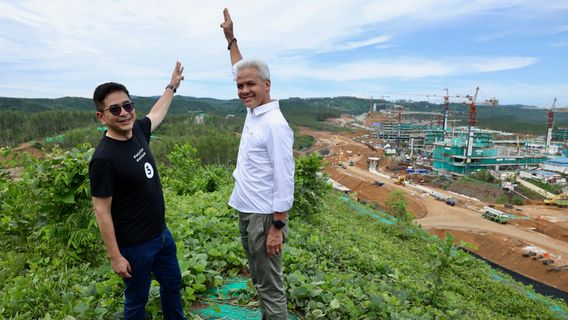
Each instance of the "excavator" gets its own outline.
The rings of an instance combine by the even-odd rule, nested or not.
[[[548,199],[543,200],[544,204],[549,205],[555,205],[559,207],[564,208],[568,207],[568,194],[563,194],[560,194]]]
[[[396,176],[394,183],[400,185],[405,186],[406,184],[405,179],[406,181],[406,175],[402,175],[397,177]]]

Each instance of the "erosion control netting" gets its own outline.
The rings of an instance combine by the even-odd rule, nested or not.
[[[223,285],[219,287],[211,289],[208,293],[208,298],[209,302],[206,307],[195,311],[194,313],[205,319],[241,320],[260,319],[262,318],[260,310],[237,305],[231,302],[247,295],[247,280],[243,278],[233,278],[235,279],[230,279]],[[289,320],[297,320],[298,318],[293,315],[289,315]]]

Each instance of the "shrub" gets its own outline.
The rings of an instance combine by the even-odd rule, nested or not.
[[[309,216],[320,211],[323,207],[323,199],[322,195],[330,188],[326,182],[326,176],[318,173],[323,167],[323,158],[316,154],[311,154],[296,159],[295,168],[295,181],[294,204],[293,208],[291,212],[291,216]]]

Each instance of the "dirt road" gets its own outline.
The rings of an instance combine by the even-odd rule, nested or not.
[[[408,207],[416,216],[415,223],[434,234],[442,237],[447,232],[453,235],[457,244],[462,240],[476,247],[476,253],[491,261],[529,277],[568,292],[568,271],[555,272],[547,271],[548,267],[540,261],[522,256],[521,249],[529,245],[540,247],[556,257],[555,266],[568,265],[568,211],[540,205],[522,206],[522,211],[499,209],[517,215],[519,219],[514,219],[508,224],[503,225],[482,218],[482,208],[488,204],[452,194],[458,201],[458,205],[452,207],[410,186],[402,186],[395,184],[389,179],[368,171],[366,159],[371,156],[379,156],[381,151],[374,151],[362,144],[353,141],[350,136],[326,132],[312,132],[317,141],[311,150],[316,151],[325,148],[330,150],[331,156],[327,158],[329,164],[325,171],[329,176],[357,193],[357,197],[384,207],[384,202],[392,190],[402,190],[408,203]],[[356,165],[340,167],[334,165],[339,162],[347,163],[352,159]],[[385,186],[379,187],[371,183],[375,181],[381,181]],[[442,193],[449,194],[444,190],[435,190]]]

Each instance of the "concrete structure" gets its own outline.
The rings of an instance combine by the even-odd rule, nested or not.
[[[555,130],[553,130],[552,135],[552,139],[553,141],[564,142],[568,142],[568,128],[558,128]]]
[[[543,162],[542,168],[548,171],[552,171],[561,173],[568,174],[568,157],[556,157],[558,158],[551,159]]]
[[[339,183],[331,179],[328,179],[328,183],[330,183],[331,184],[333,189],[343,193],[345,194],[349,194],[351,191],[352,190]]]
[[[566,179],[564,178],[558,173],[548,171],[538,170],[531,170],[527,171],[520,171],[519,174],[521,178],[535,179],[544,183],[566,183]]]
[[[519,177],[517,177],[516,182],[521,185],[547,198],[551,198],[555,196],[554,194],[542,189],[535,185],[531,183],[526,181]]]
[[[493,139],[492,134],[481,130],[475,130],[473,137],[471,155],[467,155],[468,138],[465,132],[460,133],[457,137],[445,140],[444,142],[435,142],[432,154],[433,162],[433,169],[438,172],[442,171],[456,174],[464,174],[478,170],[487,170],[504,171],[516,170],[520,168],[537,167],[548,158],[544,155],[527,153],[524,154],[513,152],[509,149],[496,148]]]

